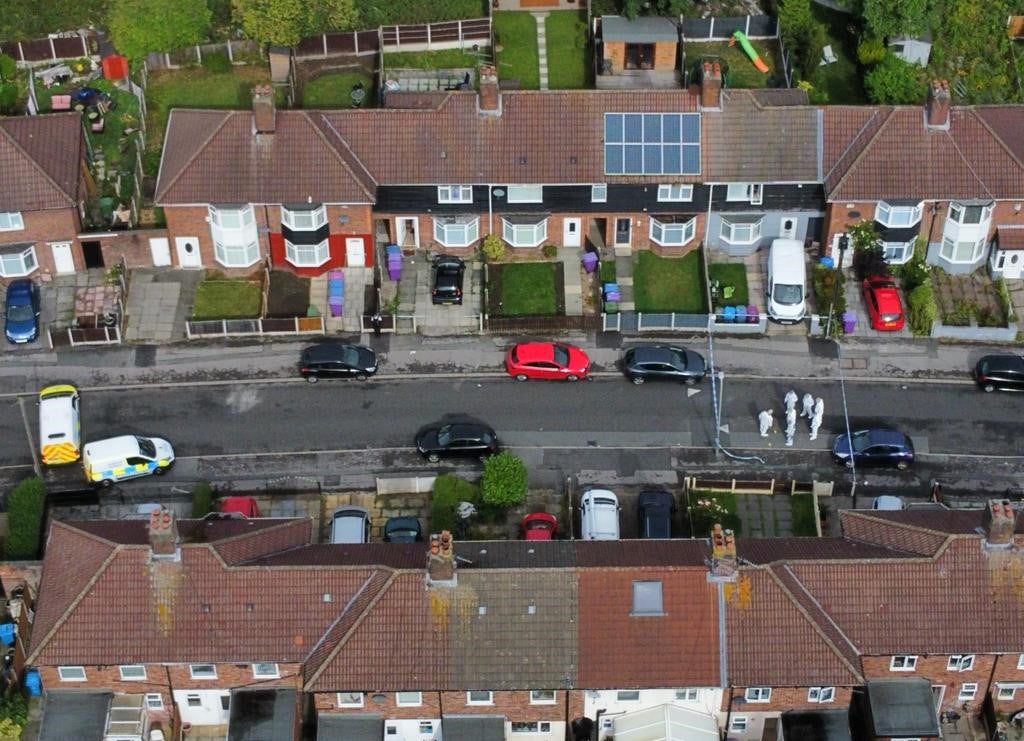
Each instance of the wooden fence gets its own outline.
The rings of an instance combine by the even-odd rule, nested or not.
[[[300,59],[321,58],[340,55],[366,56],[376,54],[382,51],[418,51],[466,47],[474,45],[489,46],[491,42],[491,18],[480,18],[418,25],[386,26],[373,30],[326,33],[304,38],[295,46],[295,58]]]
[[[73,59],[92,56],[98,53],[98,42],[94,33],[75,32],[60,36],[26,41],[8,41],[0,42],[0,54],[10,55],[18,64],[31,66],[43,63],[50,63],[66,59]]]
[[[690,17],[682,19],[681,25],[684,41],[690,42],[709,41],[721,41],[730,38],[735,31],[741,31],[750,38],[777,38],[779,34],[779,24],[775,17],[768,15],[755,15],[749,16],[700,18]]]
[[[322,316],[310,317],[235,319],[197,321],[186,321],[186,335],[189,340],[217,337],[243,336],[325,334],[325,324]]]
[[[702,479],[695,477],[684,477],[684,492],[697,491],[708,491],[714,493],[749,494],[773,495],[778,494],[790,495],[814,493],[818,496],[832,496],[834,482],[819,482],[783,481],[775,479],[766,480],[714,479]]]
[[[365,56],[378,54],[380,50],[380,34],[378,30],[326,33],[304,38],[296,46],[294,50],[295,59],[321,58],[340,55],[346,55]]]
[[[201,64],[204,56],[221,53],[226,55],[233,65],[244,65],[260,55],[260,46],[257,42],[250,40],[228,40],[224,42],[212,43],[191,46],[165,53],[154,52],[147,55],[144,66],[150,71],[165,69],[176,69],[186,66]]]

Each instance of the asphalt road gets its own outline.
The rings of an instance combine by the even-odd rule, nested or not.
[[[825,417],[817,442],[810,442],[802,420],[794,448],[784,448],[781,431],[764,440],[756,434],[756,411],[773,405],[780,420],[788,383],[725,377],[721,445],[746,461],[715,454],[712,392],[708,382],[694,389],[668,384],[631,385],[619,377],[574,384],[536,382],[516,383],[508,379],[411,379],[407,381],[250,383],[218,386],[182,386],[90,391],[83,395],[83,430],[87,440],[127,433],[163,436],[172,441],[180,461],[166,478],[147,482],[148,488],[197,481],[307,476],[337,483],[383,470],[432,470],[410,448],[418,426],[453,414],[470,416],[492,424],[505,446],[524,456],[529,466],[553,477],[582,470],[615,472],[624,477],[641,469],[749,477],[777,476],[843,478],[849,475],[831,464],[827,451],[832,436],[846,429],[839,382],[813,382],[794,388],[825,399]],[[892,383],[847,381],[846,392],[851,427],[882,423],[898,426],[913,437],[920,457],[912,472],[863,472],[859,480],[894,489],[925,487],[932,478],[959,483],[961,488],[1018,484],[1024,461],[1018,436],[1020,395],[984,394],[968,383]],[[0,480],[15,480],[33,470],[30,442],[37,439],[36,407],[29,397],[0,400]],[[55,480],[78,481],[81,468],[72,465],[53,474]],[[123,488],[143,487],[141,480]]]

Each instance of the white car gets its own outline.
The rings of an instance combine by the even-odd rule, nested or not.
[[[872,510],[889,511],[899,511],[905,509],[905,503],[901,497],[893,495],[880,495],[874,499],[872,506]]]
[[[612,491],[603,489],[592,489],[585,492],[581,498],[581,538],[585,540],[616,540],[620,539],[619,520],[619,503],[617,497]]]

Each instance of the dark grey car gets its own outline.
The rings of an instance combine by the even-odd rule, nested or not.
[[[306,348],[301,355],[298,372],[310,383],[315,383],[321,378],[354,378],[358,380],[365,380],[376,373],[378,366],[376,354],[370,347],[340,343],[324,343]]]
[[[465,264],[463,260],[457,257],[448,255],[440,255],[433,261],[433,277],[432,304],[454,304],[461,305],[463,300],[463,279],[465,268]]]
[[[682,347],[661,345],[640,345],[627,349],[622,360],[622,372],[637,385],[649,380],[666,380],[691,384],[695,384],[704,378],[706,371],[706,362],[700,354]]]
[[[672,520],[677,508],[672,494],[666,490],[661,489],[641,490],[638,500],[639,537],[667,539],[672,537]]]

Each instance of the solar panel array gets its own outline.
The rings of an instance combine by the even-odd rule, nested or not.
[[[683,175],[700,173],[700,113],[606,113],[604,123],[605,173],[611,175]]]

